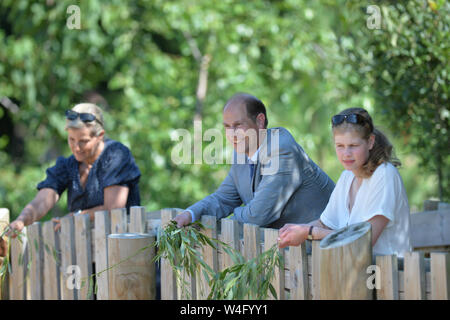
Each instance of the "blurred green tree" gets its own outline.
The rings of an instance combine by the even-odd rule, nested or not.
[[[150,211],[165,207],[185,207],[213,191],[226,175],[229,166],[225,164],[175,164],[171,157],[176,129],[186,129],[193,134],[195,120],[201,120],[203,132],[210,128],[222,129],[221,113],[225,101],[236,92],[248,92],[260,98],[268,107],[269,126],[283,126],[288,128],[312,158],[336,181],[342,169],[334,156],[329,119],[338,110],[360,104],[377,114],[379,110],[396,108],[397,104],[382,104],[373,91],[376,72],[367,80],[364,70],[377,63],[381,69],[382,63],[375,59],[364,59],[352,51],[360,49],[365,53],[370,41],[364,41],[364,31],[352,33],[354,27],[364,25],[367,17],[361,7],[335,0],[317,1],[293,0],[244,2],[235,0],[211,1],[164,0],[102,1],[47,0],[43,1],[1,0],[0,8],[0,206],[10,208],[14,217],[34,195],[36,184],[45,177],[45,168],[53,164],[58,155],[70,156],[64,129],[64,111],[80,101],[91,101],[105,108],[107,135],[129,146],[143,174],[140,185],[142,202]],[[408,194],[416,206],[434,192],[433,183],[425,182],[418,188],[420,168],[408,164],[404,172]],[[72,15],[66,11],[72,4],[80,7],[81,29],[68,28],[67,19]],[[423,39],[435,43],[445,35],[435,35],[431,27]],[[385,88],[399,93],[407,80]],[[399,126],[408,122],[400,109],[396,109]],[[65,196],[54,213],[58,215],[65,213]],[[428,88],[429,77],[416,79]],[[400,141],[400,150],[413,140]],[[436,53],[442,59],[449,52],[444,50]],[[429,10],[414,2],[415,10]],[[204,152],[210,142],[204,141],[202,145]],[[413,137],[414,132],[409,131],[403,137]],[[436,14],[443,16],[442,5]],[[438,145],[444,140],[435,135]]]
[[[420,160],[421,174],[433,172],[437,177],[438,195],[441,201],[450,201],[450,113],[448,99],[449,95],[450,63],[449,29],[450,25],[450,3],[446,1],[427,1],[415,0],[406,2],[385,1],[380,3],[381,25],[379,29],[364,27],[364,21],[351,19],[353,27],[348,29],[350,35],[341,42],[341,48],[353,66],[353,70],[358,72],[361,86],[369,86],[373,92],[377,107],[386,126],[401,136],[404,144],[409,152],[417,155]],[[366,9],[362,6],[353,3],[348,7],[353,11],[359,9],[360,12]]]

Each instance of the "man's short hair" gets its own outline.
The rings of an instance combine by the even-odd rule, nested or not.
[[[262,113],[264,114],[265,118],[264,128],[267,128],[268,122],[266,108],[262,101],[252,95],[245,93],[238,93],[228,100],[224,107],[224,109],[227,105],[236,103],[238,104],[243,103],[246,107],[247,115],[252,121],[256,122],[256,119],[259,114]]]

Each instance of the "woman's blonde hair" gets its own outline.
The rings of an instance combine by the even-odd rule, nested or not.
[[[373,124],[372,118],[366,110],[362,108],[348,108],[339,113],[338,115],[343,115],[358,114],[365,119],[365,123],[355,124],[345,121],[332,127],[333,133],[340,132],[344,132],[350,130],[356,131],[362,139],[369,140],[372,133],[375,137],[373,148],[369,152],[369,156],[367,161],[363,166],[363,174],[366,178],[370,177],[379,165],[385,162],[389,162],[398,168],[401,164],[399,159],[395,157],[393,147],[392,145],[384,133],[377,129]]]
[[[66,119],[66,123],[65,130],[72,128],[76,129],[85,128],[90,128],[92,136],[99,136],[104,130],[104,122],[102,109],[96,105],[91,103],[81,103],[74,106],[71,110],[75,111],[79,113],[88,113],[94,115],[97,121],[88,122],[84,122],[78,117],[74,120]]]

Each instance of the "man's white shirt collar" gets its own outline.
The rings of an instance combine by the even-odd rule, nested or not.
[[[256,163],[258,159],[258,155],[260,147],[259,147],[255,153],[253,154],[251,158],[248,158],[247,156],[248,161],[251,163],[257,164]]]

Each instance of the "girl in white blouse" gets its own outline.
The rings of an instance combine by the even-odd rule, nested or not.
[[[352,224],[367,221],[371,223],[372,229],[372,237],[373,253],[377,255],[395,254],[402,256],[404,252],[410,251],[409,232],[409,208],[408,201],[401,177],[396,167],[401,164],[393,155],[392,146],[384,134],[375,128],[368,112],[361,108],[349,108],[332,117],[332,127],[336,152],[338,158],[345,170],[340,177],[325,209],[319,219],[306,224],[287,224],[279,230],[279,248],[301,245],[306,239],[319,240],[335,230]]]

